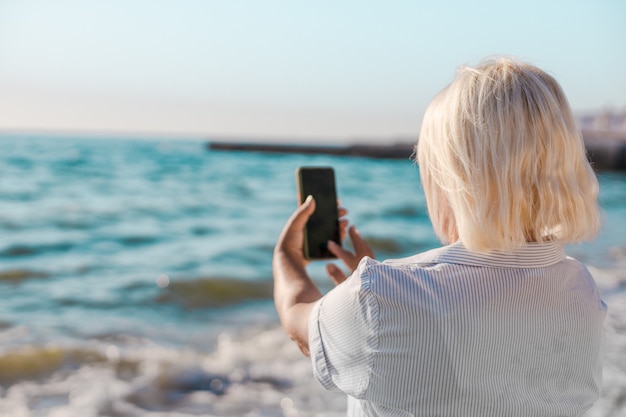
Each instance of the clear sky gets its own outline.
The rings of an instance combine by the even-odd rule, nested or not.
[[[453,78],[457,65],[477,63],[482,58],[498,54],[512,55],[531,62],[553,74],[563,86],[574,109],[580,113],[608,108],[626,109],[626,0],[426,1],[397,1],[337,0],[332,1],[214,0],[40,0],[0,0],[0,130],[61,131],[215,137],[253,137],[278,140],[312,139],[350,141],[360,139],[417,137],[425,107],[431,98]]]

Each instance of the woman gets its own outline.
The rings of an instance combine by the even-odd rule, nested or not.
[[[329,247],[351,270],[349,279],[333,264],[326,269],[337,286],[323,297],[308,276],[302,252],[302,228],[316,206],[311,198],[299,207],[286,224],[274,251],[275,302],[283,327],[311,359],[315,376],[324,387],[344,391],[349,397],[348,415],[389,416],[580,416],[599,396],[601,373],[601,341],[606,308],[586,267],[563,253],[563,245],[592,238],[599,228],[598,183],[585,155],[585,148],[563,91],[551,76],[531,65],[503,58],[459,70],[456,79],[431,102],[425,114],[417,148],[417,158],[431,222],[444,247],[407,258],[378,262],[354,226],[348,230],[356,251],[352,253],[329,242]]]

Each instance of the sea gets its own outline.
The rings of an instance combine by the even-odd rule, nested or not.
[[[413,161],[315,155],[277,154],[208,150],[207,140],[144,138],[136,139],[5,133],[0,136],[0,416],[17,417],[245,416],[250,417],[345,416],[346,400],[344,394],[324,391],[313,378],[310,363],[280,328],[272,300],[271,261],[273,246],[285,221],[296,207],[295,169],[299,166],[332,166],[335,170],[339,197],[351,222],[357,225],[380,259],[405,256],[439,246],[428,219],[417,167]],[[594,417],[626,417],[626,173],[598,172],[604,226],[595,242],[569,246],[565,251],[590,267],[609,309],[606,322],[602,397],[586,415]],[[308,271],[324,293],[333,287],[324,270],[324,262],[312,262]]]

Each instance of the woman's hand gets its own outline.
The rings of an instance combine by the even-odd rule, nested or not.
[[[304,256],[303,246],[304,236],[304,229],[308,220],[315,210],[315,201],[310,195],[296,210],[289,219],[283,229],[275,247],[275,251],[280,251],[286,253],[296,264],[300,265],[304,268],[309,262]],[[340,238],[343,242],[346,236],[347,232],[348,219],[343,218],[348,212],[344,207],[338,207],[340,234]]]
[[[373,258],[375,257],[371,248],[363,238],[355,226],[351,226],[348,230],[349,235],[353,245],[354,253],[347,250],[336,244],[335,242],[329,241],[328,246],[329,251],[339,258],[348,268],[351,274],[357,267],[362,258],[366,256]],[[326,270],[331,279],[336,285],[339,284],[347,279],[347,274],[334,264],[326,264]]]
[[[308,220],[315,210],[315,202],[312,197],[307,197],[304,203],[294,212],[285,225],[278,239],[273,257],[274,293],[275,305],[283,328],[298,345],[304,354],[308,356],[308,319],[315,302],[322,296],[319,290],[307,274],[306,269],[308,262],[304,257],[303,248],[304,229]],[[346,235],[347,220],[340,219],[340,234],[342,238]],[[339,215],[344,216],[348,211],[339,207]]]

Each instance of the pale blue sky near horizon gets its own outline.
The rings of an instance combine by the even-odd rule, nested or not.
[[[108,134],[147,134],[193,137],[235,137],[295,140],[347,141],[417,136],[425,108],[434,95],[450,82],[459,64],[475,64],[487,56],[511,55],[535,64],[557,77],[576,112],[592,112],[610,108],[626,111],[626,0],[505,2],[488,0],[471,1],[323,1],[319,2],[175,0],[93,1],[0,0],[0,131],[94,132]]]

